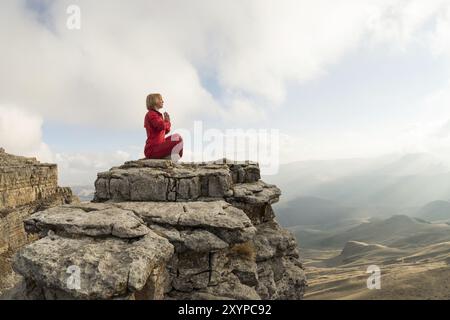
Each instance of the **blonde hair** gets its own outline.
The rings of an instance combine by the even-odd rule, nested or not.
[[[162,95],[158,93],[154,94],[149,94],[147,97],[146,101],[146,105],[148,110],[153,109],[156,104],[157,104],[158,100],[158,99],[162,99]]]

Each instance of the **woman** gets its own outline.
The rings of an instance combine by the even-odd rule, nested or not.
[[[158,111],[163,108],[164,102],[162,96],[159,94],[150,94],[147,98],[147,113],[144,120],[144,127],[146,128],[147,138],[144,154],[147,159],[167,159],[169,158],[175,161],[179,160],[183,155],[183,142],[181,136],[177,134],[165,137],[170,131],[171,127],[170,115],[167,112],[162,114]]]

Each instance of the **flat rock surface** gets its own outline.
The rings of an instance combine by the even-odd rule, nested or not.
[[[149,225],[157,224],[167,227],[171,227],[182,230],[205,230],[229,244],[246,242],[254,237],[256,230],[247,215],[241,210],[232,206],[224,201],[219,201],[199,202],[168,203],[148,202],[131,202],[115,203],[114,205],[122,209],[132,211]],[[220,242],[214,241],[213,247],[220,246]],[[185,242],[188,238],[186,236],[182,239],[187,245],[193,241]],[[170,235],[174,236],[173,231]]]
[[[26,230],[36,233],[45,232],[51,230],[58,233],[59,232],[75,235],[81,235],[94,237],[109,236],[114,236],[120,238],[135,238],[144,236],[150,231],[145,225],[141,219],[136,216],[133,212],[114,207],[102,206],[98,206],[99,210],[90,210],[95,208],[95,206],[81,205],[82,206],[73,205],[56,207],[36,213],[24,221]]]
[[[216,228],[227,229],[244,229],[252,227],[251,221],[243,211],[232,206],[224,201],[218,201],[200,202],[159,203],[155,202],[130,202],[116,203],[113,205],[126,210],[132,211],[146,222],[171,225],[175,226]]]

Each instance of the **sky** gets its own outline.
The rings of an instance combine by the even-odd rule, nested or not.
[[[185,160],[212,160],[205,150],[194,147],[195,141],[207,141],[208,131],[229,136],[232,129],[250,134],[277,132],[277,153],[280,163],[309,160],[373,157],[389,153],[429,152],[450,159],[450,1],[446,0],[276,0],[219,1],[215,0],[135,0],[131,1],[111,0],[5,0],[0,3],[0,144],[10,153],[37,157],[43,162],[56,162],[59,166],[60,182],[65,185],[92,184],[97,173],[128,160],[142,158],[146,136],[143,125],[146,94],[159,92],[164,96],[165,110],[171,114],[174,130],[186,136]],[[69,29],[67,22],[74,14],[67,9],[75,4],[80,11],[80,29]],[[235,158],[254,158],[254,154],[238,147]],[[271,148],[274,140],[257,141],[259,148]],[[203,128],[200,134],[196,133],[200,124]]]

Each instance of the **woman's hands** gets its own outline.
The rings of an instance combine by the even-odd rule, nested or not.
[[[170,116],[167,112],[164,112],[164,113],[163,117],[164,115],[164,120],[170,122],[171,121]]]

